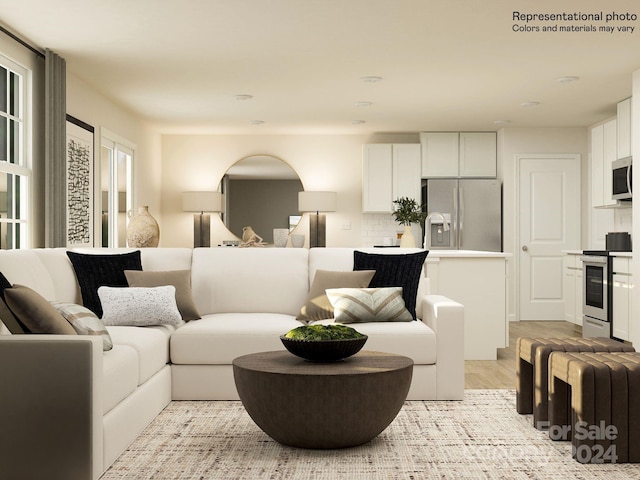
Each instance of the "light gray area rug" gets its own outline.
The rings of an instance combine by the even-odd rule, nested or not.
[[[428,479],[550,479],[619,480],[640,479],[640,465],[628,464],[583,465],[572,459],[570,442],[552,442],[545,433],[532,428],[532,416],[517,414],[515,408],[515,392],[511,390],[466,390],[464,401],[408,401],[389,427],[373,441],[359,447],[341,450],[305,450],[280,445],[265,434],[254,424],[239,402],[216,402],[180,401],[171,403],[103,476],[102,480],[129,479],[163,479],[199,480],[214,479],[362,480],[381,479],[415,480]],[[346,409],[358,409],[358,405],[347,405]]]

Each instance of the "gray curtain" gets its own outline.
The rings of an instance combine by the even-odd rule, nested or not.
[[[66,247],[66,215],[67,211],[66,198],[66,63],[64,59],[53,52],[47,49],[45,53],[45,247]]]

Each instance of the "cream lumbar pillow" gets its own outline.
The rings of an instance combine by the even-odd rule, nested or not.
[[[388,322],[413,321],[413,316],[406,308],[402,293],[402,287],[385,287],[383,288],[351,288],[327,289],[326,294],[334,309],[334,321],[340,323]]]
[[[177,307],[174,286],[164,286],[147,288],[141,287],[107,287],[103,286],[98,289],[98,293],[103,309],[102,322],[108,326],[125,325],[140,326],[161,325],[165,324],[179,326],[184,323]]]

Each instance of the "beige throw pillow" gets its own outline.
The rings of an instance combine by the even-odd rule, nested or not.
[[[201,318],[193,299],[191,285],[190,270],[161,271],[147,271],[125,270],[125,274],[129,287],[155,287],[169,285],[175,286],[176,292],[176,302],[181,315],[184,321],[196,320]]]
[[[375,270],[345,271],[339,271],[317,270],[305,302],[296,318],[303,321],[313,321],[325,319],[330,319],[334,317],[334,309],[326,295],[325,290],[331,288],[362,288],[368,286],[375,273]]]
[[[13,287],[4,290],[6,304],[20,321],[28,329],[30,333],[39,334],[57,334],[76,335],[76,332],[69,322],[43,297],[35,291],[28,287],[22,285],[14,284]]]

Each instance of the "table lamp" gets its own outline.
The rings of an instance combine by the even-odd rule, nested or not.
[[[194,214],[194,247],[210,247],[210,216],[207,212],[222,212],[222,193],[215,191],[196,191],[194,192],[183,192],[183,211],[188,212],[200,212]]]
[[[336,210],[337,196],[337,192],[319,191],[303,191],[298,193],[298,210],[301,212],[315,212],[315,215],[309,215],[310,229],[310,247],[326,247],[326,216],[319,212],[332,212]]]

